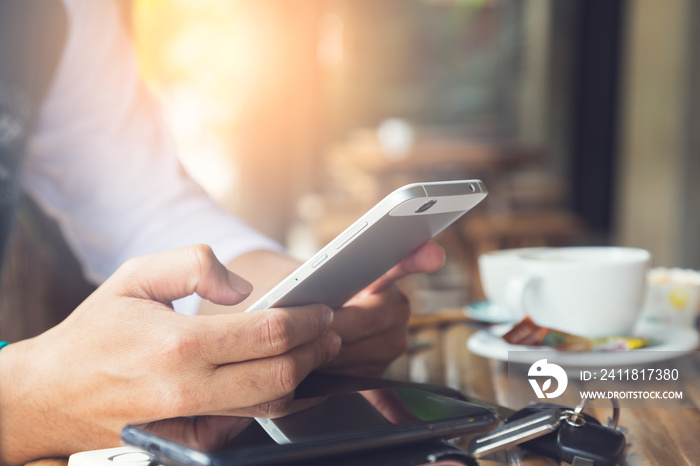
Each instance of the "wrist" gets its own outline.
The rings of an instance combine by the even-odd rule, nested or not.
[[[25,372],[21,367],[26,367],[23,355],[26,347],[26,342],[22,341],[5,347],[0,352],[0,464],[19,464],[23,459],[18,451],[22,449],[22,443],[28,443],[26,438],[22,439],[20,431],[21,425],[16,424],[21,421],[22,402],[19,393],[23,391]]]
[[[0,464],[23,464],[27,461],[44,456],[43,448],[47,439],[46,433],[47,413],[38,397],[39,391],[46,391],[47,387],[38,380],[34,381],[30,380],[42,371],[37,367],[39,360],[33,357],[35,343],[34,339],[17,342],[3,348],[0,352]]]

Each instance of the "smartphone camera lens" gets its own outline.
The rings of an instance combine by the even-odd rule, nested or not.
[[[431,208],[431,207],[437,203],[437,200],[432,200],[425,203],[414,212],[417,213],[421,213],[426,211]]]

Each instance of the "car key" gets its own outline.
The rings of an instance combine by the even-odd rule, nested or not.
[[[557,441],[557,432],[553,431],[544,435],[522,443],[520,447],[532,453],[548,457],[554,459],[559,459],[559,445]],[[537,402],[539,403],[533,403],[508,417],[505,421],[506,424],[517,421],[522,418],[546,409],[558,409],[560,414],[572,409],[561,405]],[[600,423],[596,418],[585,413],[581,413],[587,422],[600,425]]]
[[[626,442],[624,434],[614,428],[588,422],[582,417],[580,411],[565,411],[565,419],[559,427],[557,434],[557,442],[559,446],[559,458],[569,463],[579,465],[612,466],[619,463],[624,453]]]
[[[562,413],[560,409],[554,408],[549,408],[532,413],[514,421],[505,423],[499,427],[491,431],[472,438],[466,450],[472,455],[477,458],[508,448],[550,433],[556,431],[562,420]]]

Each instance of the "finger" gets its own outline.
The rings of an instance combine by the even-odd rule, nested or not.
[[[197,293],[203,298],[218,304],[232,305],[240,302],[248,296],[252,290],[252,286],[249,282],[227,270],[216,258],[210,247],[205,245],[196,245],[175,250],[129,260],[121,267],[110,281],[113,285],[115,281],[126,281],[130,283],[125,294],[135,297],[154,300],[165,303]]]
[[[323,367],[325,372],[328,368],[332,371],[336,369],[342,369],[344,373],[351,369],[368,368],[370,373],[383,372],[391,362],[406,352],[408,337],[406,330],[398,328],[382,334],[380,334],[359,343],[351,344],[344,344],[340,353]],[[354,373],[358,376],[363,370]]]
[[[395,285],[379,293],[358,295],[351,300],[343,307],[335,312],[333,327],[343,339],[344,344],[353,344],[377,335],[382,334],[395,327],[405,330],[410,316],[410,307],[407,299]]]
[[[306,344],[280,356],[221,366],[212,374],[204,390],[200,392],[201,412],[214,413],[228,412],[237,409],[265,404],[290,395],[304,378],[312,371],[336,356],[341,345],[339,336],[331,331],[323,337],[311,343]]]
[[[328,332],[334,319],[334,314],[330,308],[322,305],[311,305],[292,308],[269,309],[237,314],[226,314],[207,316],[200,316],[192,320],[190,329],[194,332],[200,344],[203,357],[212,364],[219,365],[239,362],[282,355],[297,347],[315,341]]]
[[[406,258],[392,268],[382,276],[363,290],[360,294],[363,295],[380,292],[385,289],[398,280],[410,274],[417,273],[428,273],[436,271],[444,264],[445,258],[445,253],[443,248],[434,241],[428,241]]]

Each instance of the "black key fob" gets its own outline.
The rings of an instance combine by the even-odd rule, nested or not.
[[[561,460],[571,463],[578,457],[592,461],[595,466],[614,466],[621,460],[626,444],[625,436],[619,431],[597,424],[593,424],[587,421],[580,425],[572,425],[563,420],[557,432],[557,441],[559,448],[559,456]]]
[[[518,446],[532,453],[555,459],[559,459],[559,445],[557,441],[557,431],[556,431],[537,438],[523,443]],[[517,420],[541,410],[551,408],[556,408],[562,411],[572,409],[564,406],[550,403],[540,403],[531,404],[508,417],[505,422],[506,423]],[[586,422],[596,425],[600,425],[600,422],[592,416],[582,413]]]

